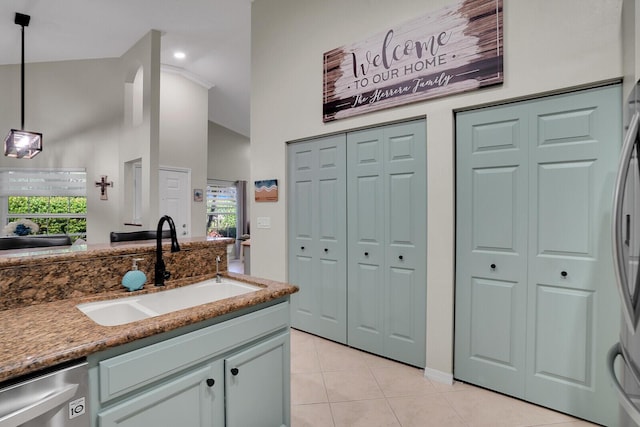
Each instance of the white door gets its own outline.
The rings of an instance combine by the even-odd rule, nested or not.
[[[190,172],[186,170],[164,169],[159,169],[159,216],[169,215],[173,220],[175,224],[178,237],[190,237]]]

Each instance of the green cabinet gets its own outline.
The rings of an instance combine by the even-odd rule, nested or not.
[[[289,369],[286,356],[290,351],[288,334],[281,334],[250,347],[225,359],[224,363],[225,367],[226,427],[274,427],[287,426],[289,417],[289,385],[284,383],[290,377],[284,373]]]
[[[98,413],[98,425],[102,427],[113,427],[170,426],[190,426],[197,427],[224,426],[224,407],[222,361],[217,361],[190,371],[141,393],[130,399]]]
[[[151,338],[93,355],[89,357],[89,382],[93,425],[97,427],[117,427],[180,426],[180,427],[241,426],[279,427],[290,425],[290,376],[289,303],[286,301],[198,329],[191,328],[183,333],[174,331],[163,336]]]

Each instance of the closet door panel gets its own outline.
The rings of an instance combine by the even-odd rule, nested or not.
[[[586,418],[605,425],[614,424],[617,405],[611,393],[605,371],[607,351],[617,339],[620,320],[617,296],[612,281],[614,276],[611,253],[610,218],[614,177],[622,135],[620,86],[609,86],[596,89],[544,99],[531,103],[530,154],[531,173],[529,188],[532,215],[529,234],[528,320],[527,369],[527,398],[537,403]]]
[[[426,202],[426,138],[424,121],[417,121],[383,127],[385,161],[384,165],[385,187],[385,241],[386,245],[385,258],[386,271],[385,314],[385,356],[421,367],[425,366],[426,326],[426,225],[427,221]]]
[[[345,135],[340,135],[292,144],[288,147],[289,175],[289,281],[299,286],[301,290],[291,297],[293,327],[340,342],[346,343],[346,181],[346,156]]]
[[[456,244],[456,284],[454,373],[456,378],[519,397],[524,396],[526,318],[527,225],[528,213],[527,189],[528,167],[527,156],[528,120],[524,107],[498,107],[458,114],[456,118],[457,139]]]
[[[348,213],[348,256],[349,260],[348,279],[348,345],[382,355],[384,332],[384,288],[386,279],[384,265],[384,198],[383,141],[380,129],[372,129],[348,133],[347,137]]]

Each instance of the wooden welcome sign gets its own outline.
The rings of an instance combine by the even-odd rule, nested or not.
[[[334,49],[324,54],[323,122],[327,122],[355,115],[428,99],[474,90],[486,86],[503,83],[503,51],[502,0],[461,0],[433,14],[418,18],[393,28],[360,42]]]

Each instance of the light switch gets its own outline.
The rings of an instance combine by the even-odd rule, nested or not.
[[[267,229],[271,228],[270,217],[258,217],[257,220],[257,228]]]

